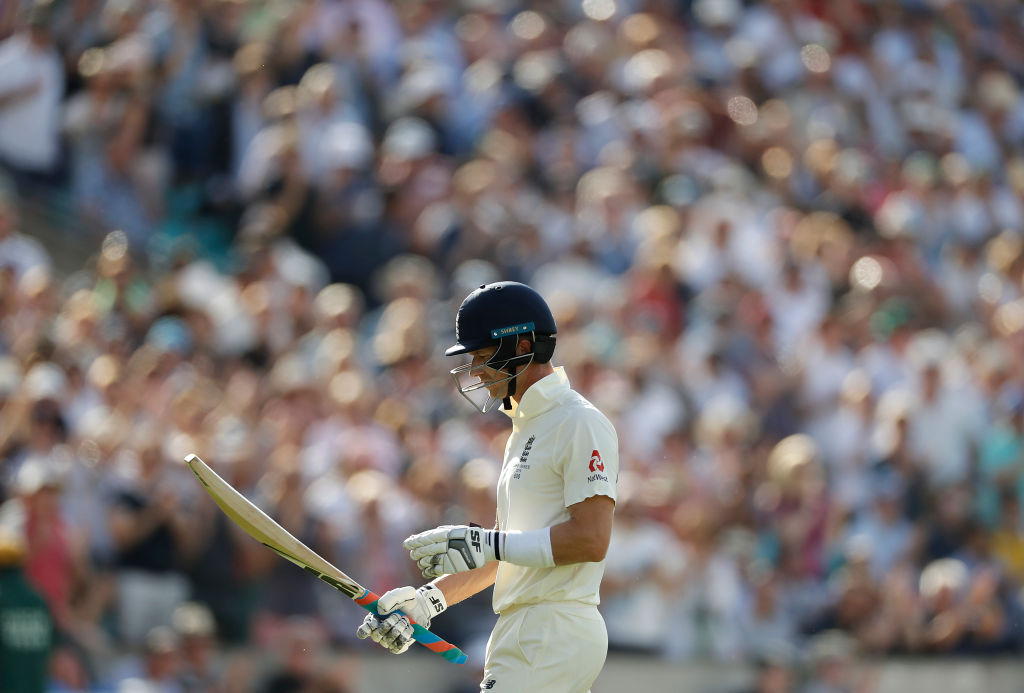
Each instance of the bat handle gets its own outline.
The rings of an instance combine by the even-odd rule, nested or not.
[[[413,636],[416,641],[453,663],[464,664],[467,660],[467,655],[457,647],[424,628],[407,615],[403,613],[413,625],[414,631]],[[377,609],[378,595],[366,589],[362,596],[353,599],[357,604],[371,613],[380,616]]]

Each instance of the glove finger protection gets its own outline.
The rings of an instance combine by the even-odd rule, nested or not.
[[[412,645],[414,629],[407,617],[395,612],[382,620],[372,614],[367,614],[361,626],[357,629],[356,634],[358,638],[363,639],[369,638],[394,654],[404,653]]]
[[[395,654],[399,654],[409,649],[413,642],[413,624],[409,622],[409,618],[398,613],[393,613],[384,620],[384,629],[381,636],[381,644]]]
[[[444,540],[434,541],[428,544],[420,544],[409,550],[410,558],[417,561],[423,558],[428,558],[438,554],[444,553],[448,550],[449,544],[447,533],[443,539]],[[406,549],[409,545],[409,540],[406,540]]]
[[[371,636],[373,632],[380,629],[381,623],[377,616],[373,614],[367,614],[362,623],[357,629],[356,634],[357,638],[362,639],[370,638],[376,642],[379,641],[379,637],[375,639]]]
[[[447,542],[449,531],[456,528],[463,527],[462,525],[443,525],[433,529],[418,533],[410,536],[403,542],[403,546],[409,551],[418,546],[424,546],[437,543]]]
[[[379,643],[393,653],[398,654],[405,652],[412,645],[414,629],[408,618],[401,614],[395,612],[384,619]]]

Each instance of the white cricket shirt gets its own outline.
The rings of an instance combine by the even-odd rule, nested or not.
[[[0,109],[0,155],[13,165],[39,172],[47,172],[57,163],[59,156],[59,141],[61,121],[61,100],[64,90],[64,74],[59,54],[54,48],[42,49],[34,46],[25,34],[17,34],[0,43],[0,97],[35,88]]]
[[[555,372],[534,383],[512,409],[504,412],[513,420],[513,429],[507,443],[497,490],[497,516],[499,529],[528,531],[553,526],[569,519],[568,507],[595,495],[603,495],[615,499],[619,465],[618,440],[612,423],[587,400],[572,389],[563,368],[557,367]],[[541,602],[575,602],[597,606],[605,562],[601,561],[533,569],[500,561],[493,592],[493,608],[497,614],[510,607]]]

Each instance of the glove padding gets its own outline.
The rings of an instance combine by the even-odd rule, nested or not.
[[[443,526],[408,537],[403,543],[425,578],[434,578],[442,575],[463,572],[482,567],[485,563],[500,559],[500,548],[498,544],[502,534],[495,530],[487,530],[474,526],[454,525],[456,526]]]
[[[357,637],[361,639],[369,638],[394,654],[404,653],[414,641],[413,635],[414,629],[408,618],[400,613],[394,613],[381,620],[373,614],[367,614],[363,622],[356,631]]]
[[[380,615],[368,614],[355,633],[359,639],[369,638],[395,654],[403,653],[408,649],[413,641],[414,629],[409,617],[424,628],[429,628],[432,617],[441,613],[448,607],[442,591],[430,583],[417,589],[410,586],[397,588],[382,595],[377,602],[377,609]]]

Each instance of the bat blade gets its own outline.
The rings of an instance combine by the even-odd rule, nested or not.
[[[378,595],[366,589],[292,535],[212,470],[201,458],[194,454],[189,454],[184,461],[220,509],[246,533],[282,557],[312,574],[344,594],[368,611],[377,615]],[[414,638],[423,645],[450,661],[461,664],[468,658],[460,649],[440,638],[410,619],[414,626]]]
[[[218,506],[232,521],[252,537],[294,564],[318,575],[329,575],[336,580],[338,589],[353,599],[366,591],[361,586],[306,546],[220,477],[196,455],[189,455],[185,461]]]

